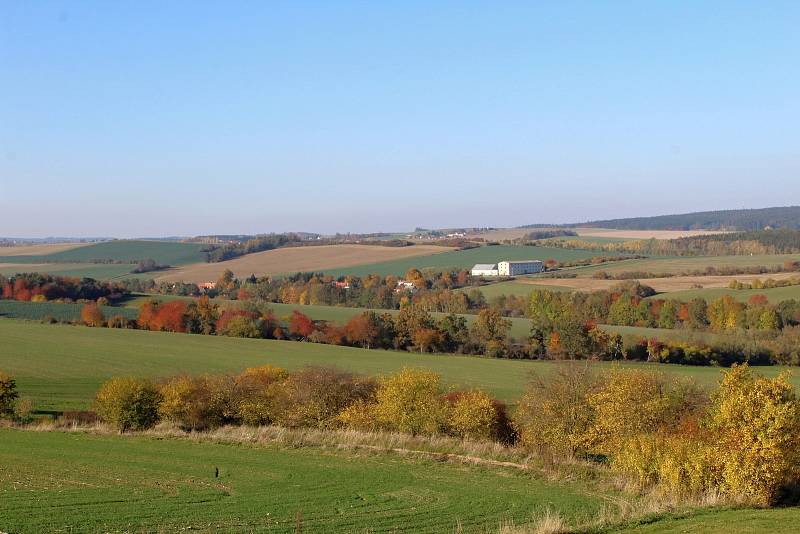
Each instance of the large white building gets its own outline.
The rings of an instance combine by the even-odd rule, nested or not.
[[[471,270],[471,276],[499,276],[499,273],[497,264],[475,264]]]
[[[521,261],[502,261],[497,264],[499,276],[513,276],[537,273],[542,272],[544,269],[543,262],[538,260],[525,260]]]

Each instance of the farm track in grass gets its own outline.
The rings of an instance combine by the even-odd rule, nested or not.
[[[478,263],[495,263],[505,260],[539,260],[554,259],[558,261],[574,261],[602,255],[591,251],[577,250],[549,247],[499,245],[495,246],[484,246],[472,249],[452,251],[425,257],[404,259],[388,262],[360,265],[344,269],[325,269],[324,273],[336,276],[352,275],[364,277],[370,274],[375,274],[383,276],[392,275],[402,275],[411,268],[442,270],[453,268],[468,269]]]
[[[3,529],[11,532],[94,531],[176,531],[189,529],[206,532],[293,532],[299,515],[304,532],[402,531],[407,532],[491,532],[507,521],[522,526],[549,509],[573,524],[597,514],[605,499],[587,492],[584,484],[548,482],[527,471],[453,464],[387,454],[372,455],[332,450],[281,447],[277,445],[239,445],[146,437],[0,429],[0,515],[3,519]]]
[[[250,254],[224,262],[212,263],[198,263],[158,274],[157,280],[172,281],[204,282],[217,280],[224,270],[229,269],[239,278],[249,277],[252,273],[258,276],[288,274],[299,272],[316,272],[332,269],[346,269],[353,266],[400,259],[413,262],[410,258],[444,254],[452,248],[431,245],[416,245],[405,247],[389,247],[374,245],[357,245],[346,244],[316,246],[288,247]]]
[[[248,367],[271,364],[294,370],[309,365],[326,365],[371,375],[392,373],[406,366],[429,369],[440,374],[446,384],[459,388],[480,387],[502,400],[512,403],[522,394],[533,373],[546,377],[560,367],[561,362],[493,359],[479,357],[377,350],[288,341],[245,339],[210,336],[44,324],[3,318],[0,322],[0,338],[2,342],[2,369],[16,376],[21,396],[32,398],[36,409],[88,409],[101,383],[113,376],[133,375],[156,378],[182,373],[237,373]],[[591,365],[600,370],[620,365],[659,371],[669,376],[690,376],[702,385],[712,386],[719,380],[719,368],[640,363],[596,363]],[[774,377],[783,368],[762,366],[758,372]],[[800,377],[796,373],[791,380],[796,385],[800,384]]]

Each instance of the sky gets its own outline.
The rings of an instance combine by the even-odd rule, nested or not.
[[[101,236],[127,237],[295,231],[335,232],[402,231],[416,227],[511,226],[800,203],[800,2],[678,1],[425,2],[419,1],[90,2],[19,1],[0,1],[0,237]]]

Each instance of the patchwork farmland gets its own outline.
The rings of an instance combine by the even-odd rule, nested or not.
[[[216,263],[196,263],[166,272],[158,276],[158,280],[197,282],[214,281],[228,268],[238,277],[243,278],[253,274],[257,276],[326,271],[330,269],[344,269],[349,273],[356,271],[364,265],[376,262],[400,260],[412,265],[419,261],[428,261],[428,257],[446,253],[451,248],[431,245],[418,245],[402,247],[392,247],[373,245],[360,245],[343,244],[317,246],[289,247],[250,254],[232,260]],[[426,260],[416,260],[424,256]]]

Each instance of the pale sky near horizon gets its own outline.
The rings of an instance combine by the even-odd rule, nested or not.
[[[31,2],[0,1],[0,236],[151,236],[284,231],[392,231],[422,227],[506,226],[800,203],[800,2],[681,1],[405,2]]]

